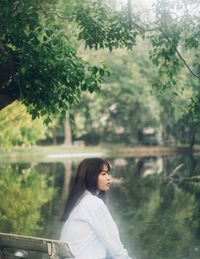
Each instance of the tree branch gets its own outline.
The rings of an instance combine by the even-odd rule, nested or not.
[[[144,33],[146,32],[150,32],[158,30],[160,30],[160,27],[148,28],[150,29],[145,28],[140,25],[139,25],[136,23],[133,22],[131,23],[141,31]]]
[[[184,180],[188,181],[193,180],[200,180],[200,176],[193,176],[191,177],[185,177],[181,179],[183,181]]]
[[[45,16],[54,14],[55,15],[59,18],[62,19],[68,19],[66,20],[74,18],[74,16],[70,16],[66,17],[68,16],[64,16],[59,13],[55,11],[47,12],[46,11],[42,6],[39,0],[37,0],[37,2],[40,8]]]
[[[172,175],[170,175],[164,178],[164,179],[169,181],[170,183],[174,185],[175,183],[178,184],[185,181],[198,181],[199,184],[200,179],[200,175],[188,177],[183,177],[179,176],[179,178],[173,178]]]
[[[168,176],[171,177],[176,174],[179,169],[183,166],[185,165],[182,163],[178,165],[172,172],[172,173]]]
[[[131,0],[127,0],[128,2],[128,12],[129,24],[129,28],[131,31],[133,25],[137,28],[144,33],[159,30],[162,32],[165,37],[170,43],[171,45],[171,40],[166,36],[161,28],[162,27],[156,27],[147,29],[142,26],[137,24],[138,23],[133,22],[132,18],[131,5]],[[47,12],[46,11],[41,5],[39,0],[37,0],[37,2],[40,8],[44,14],[45,16],[54,14],[55,15],[59,18],[62,19],[66,19],[66,20],[74,18],[74,16],[70,16],[68,17],[64,16],[59,13],[55,11]],[[200,75],[199,75],[192,71],[192,70],[180,53],[176,47],[176,52],[178,56],[182,61],[192,75],[199,79],[200,79]]]
[[[42,6],[39,0],[37,0],[37,3],[40,8],[45,16],[46,16],[46,12],[44,8]]]
[[[131,0],[128,0],[128,12],[129,24],[129,28],[131,31],[132,27],[132,9],[131,11],[132,7],[131,4]]]
[[[192,75],[198,78],[199,79],[200,79],[200,75],[197,74],[193,72],[189,66],[186,62],[185,60],[177,49],[176,48],[176,53],[177,53],[179,57],[183,62]]]
[[[54,14],[59,18],[68,20],[69,19],[73,19],[74,17],[75,16],[70,16],[66,17],[68,16],[64,16],[60,14],[57,12],[47,12],[46,15],[49,15]]]
[[[187,68],[192,75],[199,79],[200,79],[200,75],[197,74],[193,72],[189,65],[188,65],[186,61],[182,56],[176,47],[176,52],[179,57]],[[170,44],[172,44],[172,43],[168,36],[164,33],[162,29],[161,30],[161,31],[166,39],[167,39]]]

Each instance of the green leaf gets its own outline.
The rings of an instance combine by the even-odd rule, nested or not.
[[[100,69],[99,72],[100,76],[102,76],[103,78],[105,71],[102,69]]]
[[[25,74],[27,70],[28,69],[24,66],[20,68],[22,69],[21,70],[22,74]]]
[[[92,73],[95,74],[98,72],[98,68],[95,66],[93,66],[92,69]]]

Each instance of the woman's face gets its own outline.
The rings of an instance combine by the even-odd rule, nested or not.
[[[98,176],[98,182],[97,186],[99,191],[105,191],[109,190],[109,188],[111,183],[111,179],[110,174],[108,170],[108,167],[105,165],[103,165],[102,170]]]

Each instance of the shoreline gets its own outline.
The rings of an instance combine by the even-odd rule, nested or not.
[[[105,144],[101,146],[79,146],[81,147],[73,146],[67,147],[62,145],[52,146],[42,146],[20,147],[14,148],[7,150],[0,149],[0,163],[28,162],[56,162],[74,159],[82,159],[86,157],[100,156],[105,157],[124,157],[137,157],[160,156],[166,156],[184,153],[200,155],[200,146],[194,146],[193,151],[187,146],[164,147],[162,146],[138,146],[132,147],[114,144]]]

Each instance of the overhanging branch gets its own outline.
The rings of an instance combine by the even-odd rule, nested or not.
[[[177,49],[176,48],[176,52],[181,60],[182,60],[184,64],[193,76],[198,77],[196,78],[200,79],[200,75],[197,74],[192,71],[192,70],[185,60]]]
[[[129,28],[131,31],[133,25],[139,30],[143,33],[151,32],[160,30],[163,34],[165,37],[170,43],[171,45],[171,40],[165,35],[161,27],[146,28],[141,25],[137,24],[138,23],[133,22],[132,18],[131,5],[131,1],[133,0],[127,0],[128,2],[128,12],[129,24]],[[61,15],[61,14],[55,11],[47,12],[46,11],[41,5],[39,0],[37,0],[37,2],[40,8],[46,17],[46,15],[56,15],[58,18],[63,19],[69,20],[74,18],[74,16],[69,16],[69,17]],[[192,75],[199,79],[200,79],[200,75],[199,75],[192,71],[192,70],[180,53],[176,47],[176,52],[178,56],[182,61]]]
[[[48,15],[55,14],[58,18],[63,19],[70,20],[68,19],[72,19],[75,17],[73,16],[67,16],[69,17],[65,16],[64,16],[60,14],[57,12],[47,12],[46,15]]]
[[[141,31],[144,33],[147,32],[157,31],[160,30],[160,27],[156,27],[150,28],[149,29],[145,28],[142,26],[134,22],[131,23]]]
[[[178,56],[182,61],[191,74],[197,78],[200,79],[200,75],[199,75],[194,72],[193,71],[187,63],[186,61],[180,53],[176,47],[176,52]],[[167,39],[170,44],[172,44],[172,43],[168,36],[164,33],[162,29],[161,30],[161,31],[166,39]]]
[[[45,16],[50,15],[56,15],[58,18],[63,19],[69,20],[70,19],[74,18],[74,16],[64,16],[59,13],[55,11],[47,12],[42,6],[39,0],[37,0],[38,5]]]

